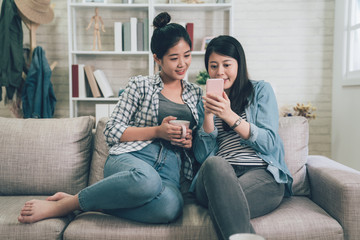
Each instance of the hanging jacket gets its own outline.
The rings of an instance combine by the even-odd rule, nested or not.
[[[1,9],[0,20],[0,102],[2,98],[2,86],[6,86],[7,95],[9,99],[12,99],[14,93],[17,88],[19,88],[22,82],[22,72],[24,64],[23,51],[23,33],[21,19],[18,13],[17,8],[13,0],[3,0]]]
[[[55,110],[56,99],[51,81],[51,70],[47,60],[45,56],[45,52],[42,48],[38,46],[34,50],[31,63],[25,83],[23,90],[22,97],[23,108],[24,118],[52,118]]]

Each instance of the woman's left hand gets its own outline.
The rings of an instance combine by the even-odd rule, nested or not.
[[[233,112],[231,108],[231,103],[226,93],[224,91],[222,95],[222,96],[211,94],[210,93],[203,97],[204,101],[204,108],[206,112],[209,112],[214,114],[223,120],[230,116]]]
[[[171,144],[187,149],[191,149],[192,145],[192,131],[191,129],[187,129],[186,133],[186,137],[184,138],[172,138],[171,140]]]

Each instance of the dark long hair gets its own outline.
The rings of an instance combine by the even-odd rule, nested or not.
[[[230,89],[229,94],[229,98],[231,102],[231,108],[236,114],[240,115],[251,102],[254,95],[254,91],[253,86],[248,76],[247,66],[246,62],[245,53],[242,46],[238,40],[233,37],[225,35],[221,35],[211,40],[206,49],[205,56],[205,66],[208,72],[209,57],[214,52],[220,55],[228,56],[233,58],[237,61],[238,65],[238,70],[236,78],[233,84]],[[225,129],[229,129],[226,124],[224,124]]]
[[[151,40],[151,50],[153,54],[156,54],[157,58],[162,59],[163,57],[170,48],[174,46],[183,38],[189,45],[191,50],[192,43],[188,33],[184,27],[179,24],[173,23],[169,23],[171,19],[170,15],[166,12],[162,12],[155,17],[153,21],[153,24],[155,28]]]

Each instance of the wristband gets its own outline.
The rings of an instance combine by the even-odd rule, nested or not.
[[[229,128],[234,129],[238,126],[239,126],[243,119],[240,117],[238,117],[240,118],[236,120],[234,124]]]

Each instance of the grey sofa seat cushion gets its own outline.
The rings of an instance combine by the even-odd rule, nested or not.
[[[131,239],[142,240],[146,239],[167,240],[182,240],[186,239],[190,240],[200,239],[213,240],[217,240],[217,236],[214,229],[207,209],[197,205],[193,199],[185,199],[186,203],[184,207],[183,215],[178,218],[175,222],[168,224],[148,224],[132,221],[98,212],[86,212],[79,215],[69,224],[64,233],[64,240],[78,240],[105,239],[109,240],[126,239]]]
[[[92,129],[94,125],[94,119],[91,117],[80,117],[76,118],[54,119],[20,119],[0,118],[0,195],[49,195],[59,191],[63,191],[71,194],[75,194],[83,188],[87,186],[90,160],[91,160]]]
[[[340,240],[344,239],[343,234],[343,230],[340,224],[317,205],[308,198],[300,196],[295,196],[297,197],[285,198],[280,206],[274,211],[264,216],[252,219],[251,222],[256,232],[264,237],[268,240],[278,240],[301,239],[305,240],[312,239],[335,240]]]
[[[38,199],[45,199],[45,196],[0,196],[0,239],[23,240],[25,239],[30,240],[37,240],[62,239],[62,235],[65,228],[70,221],[72,216],[61,218],[54,218],[45,220],[32,224],[22,224],[18,222],[17,218],[25,202],[35,198]]]
[[[206,240],[217,239],[217,237],[207,210],[197,204],[192,200],[185,199],[185,203],[183,214],[177,221],[169,224],[144,224],[112,216],[98,212],[88,212],[78,215],[74,221],[70,223],[65,231],[64,236],[64,240],[113,239],[188,239],[202,239]],[[335,240],[343,240],[343,230],[339,223],[330,216],[322,209],[306,197],[294,197],[290,198],[285,198],[279,208],[267,215],[257,218],[251,220],[256,233],[263,236],[268,240],[287,240],[291,239],[304,240],[312,239]]]

